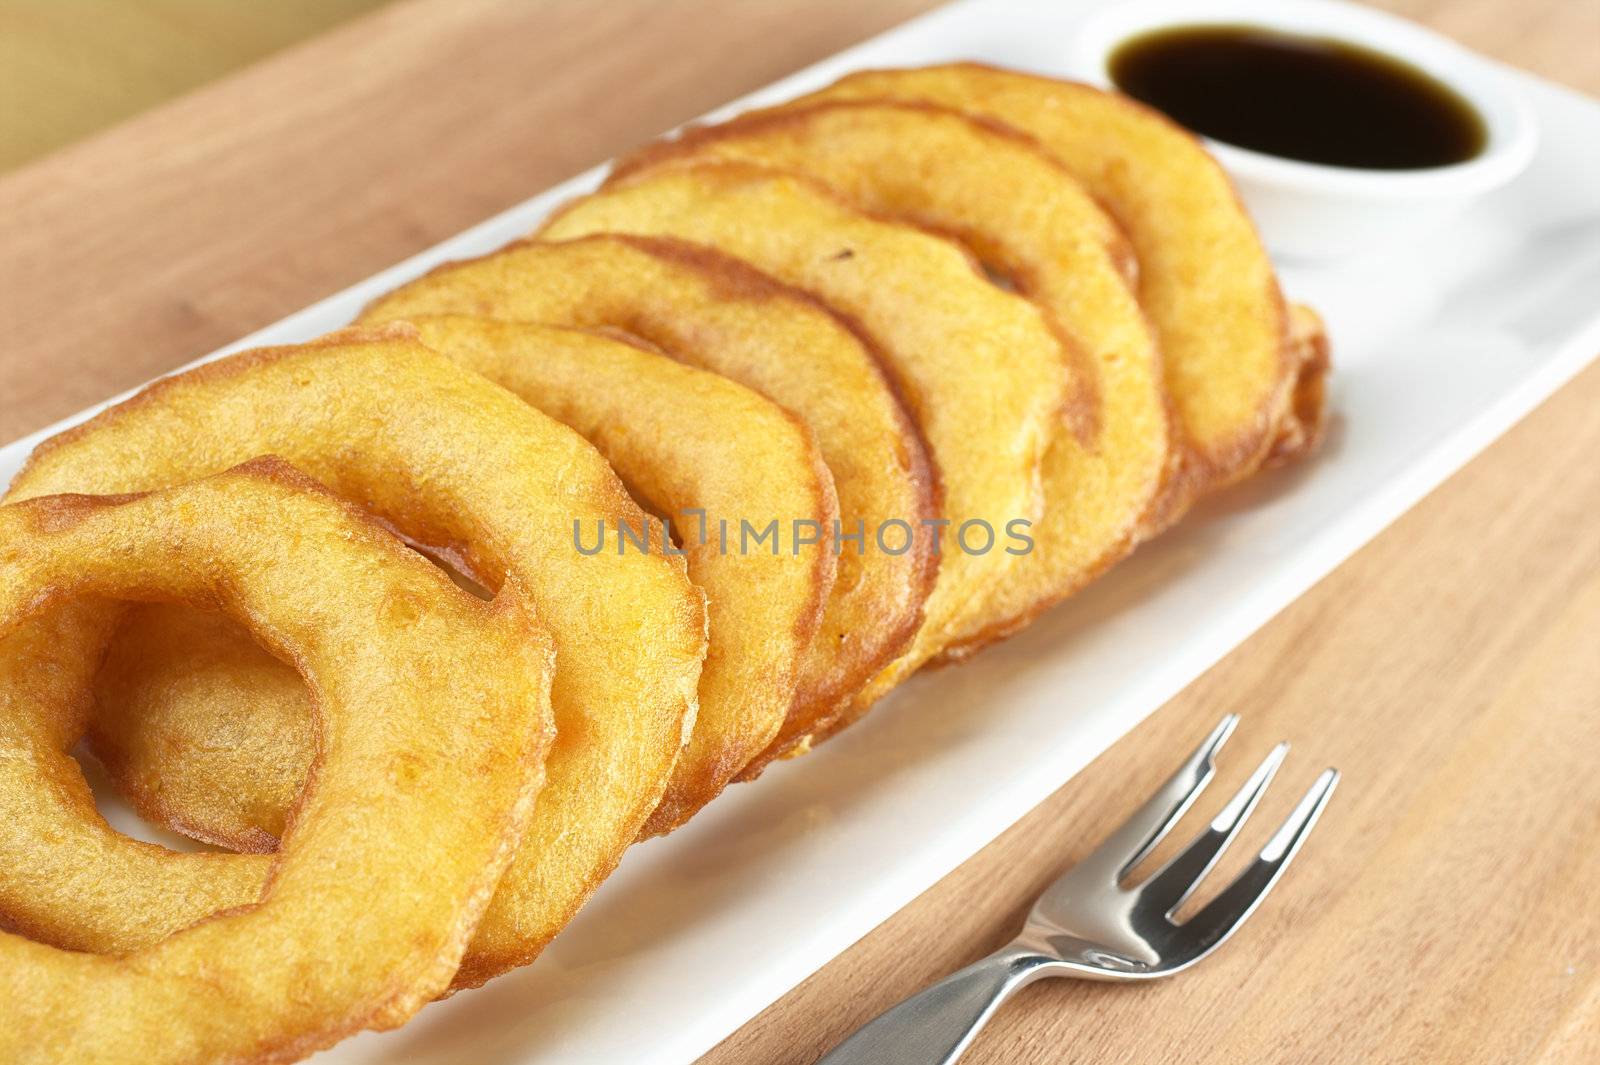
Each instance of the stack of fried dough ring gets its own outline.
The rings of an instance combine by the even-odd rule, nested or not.
[[[1313,449],[1321,427],[1327,344],[1313,312],[1283,303],[1270,263],[1223,173],[1192,137],[1141,105],[1086,87],[971,64],[856,74],[817,94],[655,144],[619,162],[601,190],[562,207],[539,233],[482,258],[447,264],[373,302],[351,328],[303,345],[245,352],[167,379],[38,447],[0,506],[0,1019],[0,1058],[10,1061],[283,1061],[365,1029],[398,1026],[429,1000],[531,962],[639,838],[670,832],[733,783],[837,733],[922,666],[956,662],[1023,627],[1179,519],[1200,496]],[[218,848],[184,854],[117,834],[100,816],[72,752],[80,739],[141,816]]]

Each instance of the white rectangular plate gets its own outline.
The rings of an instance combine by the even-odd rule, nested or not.
[[[1334,343],[1333,430],[1321,455],[1299,468],[1268,475],[1204,508],[1076,600],[971,664],[909,683],[864,723],[807,758],[773,768],[754,786],[736,786],[680,833],[637,847],[538,964],[428,1008],[402,1031],[354,1038],[318,1060],[347,1063],[689,1063],[982,847],[1584,367],[1600,348],[1600,106],[1525,75],[1511,73],[1535,108],[1544,134],[1538,158],[1518,182],[1424,242],[1325,269],[1284,269],[1285,291],[1325,314]],[[966,0],[863,44],[725,109],[788,98],[856,69],[972,58],[1058,74],[1074,28],[1094,0]],[[594,170],[211,356],[253,345],[298,342],[347,323],[367,300],[445,260],[488,251],[531,230],[553,205],[598,183]],[[0,450],[0,482],[8,481],[34,443],[61,425]]]

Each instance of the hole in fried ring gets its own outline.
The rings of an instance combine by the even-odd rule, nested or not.
[[[52,496],[0,507],[0,811],[0,853],[7,868],[27,872],[3,878],[8,925],[28,927],[12,904],[66,904],[82,922],[106,915],[86,894],[123,905],[154,890],[222,886],[197,915],[115,955],[83,953],[0,933],[0,991],[8,1002],[0,1058],[160,1062],[299,1057],[364,1027],[395,1027],[449,985],[465,946],[528,821],[551,739],[551,644],[512,578],[492,604],[474,599],[381,529],[279,460],[264,459],[192,484],[137,497]],[[79,728],[87,677],[119,610],[116,599],[192,602],[231,613],[300,670],[314,692],[320,755],[276,857],[173,853],[117,834],[99,817],[68,749]]]
[[[552,693],[559,734],[547,767],[549,782],[519,857],[509,869],[462,964],[457,983],[471,985],[532,959],[609,873],[661,798],[692,710],[705,641],[703,599],[687,580],[681,559],[633,552],[583,558],[573,549],[573,521],[641,522],[643,518],[604,459],[583,439],[506,391],[418,344],[410,330],[341,333],[309,345],[244,353],[165,380],[40,447],[13,485],[11,498],[66,491],[120,492],[186,481],[253,454],[276,453],[419,543],[447,547],[492,585],[514,576],[527,591],[555,641],[559,659]],[[204,820],[217,842],[248,847],[258,832],[275,838],[282,825],[228,819],[263,805],[238,806],[229,767],[249,760],[229,758],[183,779],[212,785],[202,795],[163,794],[139,807],[152,820],[182,808],[179,829]],[[285,691],[282,665],[240,639],[230,667],[236,696],[274,722],[305,721],[304,701],[262,709]],[[210,729],[236,739],[236,724],[186,701],[144,708],[137,729],[163,713],[187,740],[180,757],[205,757]],[[276,746],[265,740],[256,774],[303,775],[312,755],[304,724],[294,762],[271,762]],[[142,748],[94,747],[120,784],[142,794],[127,760]],[[123,910],[124,936],[148,935],[148,915]]]

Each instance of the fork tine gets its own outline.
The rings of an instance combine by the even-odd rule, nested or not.
[[[1274,885],[1297,853],[1329,801],[1340,776],[1336,769],[1329,768],[1322,773],[1302,798],[1294,811],[1271,837],[1256,860],[1213,900],[1181,926],[1189,936],[1195,953],[1190,961],[1197,961],[1226,940],[1251,914]]]
[[[1186,811],[1214,775],[1214,756],[1234,730],[1239,720],[1237,715],[1230,714],[1225,716],[1189,758],[1138,811],[1114,831],[1111,836],[1079,864],[1079,868],[1091,867],[1114,882],[1118,881],[1153,849]]]
[[[1254,810],[1281,765],[1290,745],[1281,742],[1272,750],[1249,778],[1203,831],[1138,889],[1141,900],[1161,904],[1168,915],[1180,907],[1214,866]]]

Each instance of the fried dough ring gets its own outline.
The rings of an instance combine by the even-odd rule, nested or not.
[[[653,511],[670,516],[683,541],[689,576],[708,598],[709,645],[699,683],[699,715],[663,793],[639,834],[670,832],[717,795],[746,764],[769,745],[792,702],[796,671],[815,633],[833,576],[835,559],[827,542],[796,546],[788,523],[799,517],[829,527],[836,514],[830,477],[804,428],[785,412],[742,386],[617,340],[578,331],[450,316],[416,317],[414,329],[429,348],[505,387],[590,439]],[[133,653],[113,655],[103,676],[118,684],[120,715],[133,720],[113,754],[166,782],[194,750],[227,752],[242,726],[195,698],[216,687],[205,658],[197,676],[190,655],[172,639],[170,620]],[[298,700],[269,711],[277,736],[294,735],[300,751],[281,764],[257,756],[264,746],[282,743],[269,734],[249,740],[246,755],[207,758],[206,780],[250,809],[275,809],[309,760],[303,707]],[[581,574],[589,565],[615,565],[619,548],[632,557],[643,548],[619,543],[617,525],[608,519],[602,552],[580,557],[574,538],[591,548],[597,535],[593,515],[563,509],[556,564]],[[249,692],[292,690],[281,666],[239,637],[221,634],[203,649],[233,679],[250,673]],[[782,527],[773,550],[722,551],[715,523],[748,519],[759,528],[776,517]],[[586,657],[585,668],[602,675],[633,650],[612,644],[602,657]],[[584,818],[588,798],[574,793],[562,818]],[[712,523],[709,540],[697,543],[696,508]],[[181,721],[170,721],[179,699],[191,700]],[[623,594],[609,609],[627,612],[629,601]],[[658,529],[650,541],[652,551],[662,551]],[[376,388],[388,388],[380,374],[372,374]]]
[[[261,875],[238,905],[120,956],[78,953],[0,932],[0,1058],[14,1062],[258,1062],[296,1059],[362,1029],[396,1027],[445,987],[527,823],[551,736],[552,649],[512,578],[493,604],[476,600],[365,518],[280,462],[265,460],[187,486],[134,497],[49,497],[0,508],[0,700],[2,885],[99,891],[123,883],[137,896],[142,865],[185,866],[201,890],[214,866],[253,866]],[[81,726],[86,681],[117,607],[105,599],[180,599],[230,611],[300,670],[315,692],[322,755],[276,858],[170,852],[116,833],[98,816],[87,785],[68,752]]]
[[[553,696],[559,736],[547,764],[549,782],[520,852],[507,872],[461,965],[457,986],[472,986],[535,957],[615,865],[659,800],[681,744],[705,646],[703,600],[687,580],[681,560],[636,552],[579,557],[573,547],[572,521],[639,522],[643,517],[602,457],[582,439],[492,383],[461,369],[400,331],[340,333],[309,345],[247,352],[156,383],[132,399],[41,445],[12,485],[12,500],[72,490],[118,492],[182,482],[226,467],[240,457],[276,452],[418,542],[443,547],[491,585],[511,577],[531,595],[559,651]],[[238,688],[256,699],[220,705],[180,698],[136,710],[156,716],[141,723],[183,741],[153,752],[166,760],[196,758],[241,740],[263,755],[255,774],[285,774],[294,793],[315,756],[301,694],[290,710],[277,703],[286,687],[260,678],[285,666],[248,645],[235,670]],[[161,767],[137,763],[152,752],[138,746],[99,748],[104,760],[147,817],[242,848],[259,849],[277,826],[238,825],[204,795],[172,793]],[[117,935],[79,947],[111,951],[142,943],[212,911],[176,892],[160,913],[122,910]],[[298,722],[300,756],[293,764],[265,762],[281,741],[227,719],[248,704],[265,717],[261,726]],[[258,786],[227,775],[241,760],[214,756],[205,773],[175,777],[169,782],[210,781],[215,796]],[[169,667],[150,659],[149,669],[182,668],[181,648],[167,648]]]
[[[654,170],[568,205],[548,223],[543,236],[563,239],[603,231],[690,239],[719,248],[810,292],[855,318],[881,347],[896,370],[941,478],[943,515],[952,538],[970,522],[986,522],[1003,546],[1009,522],[1034,521],[1041,511],[1040,460],[1062,413],[1067,383],[1058,342],[1032,305],[986,281],[972,257],[950,240],[859,213],[808,180],[776,171],[729,162]],[[1012,578],[1018,557],[999,545],[986,553],[943,550],[937,582],[925,608],[926,620],[909,650],[879,673],[837,721],[848,724],[889,689],[945,648],[985,629],[984,591]]]
[[[690,578],[707,593],[710,639],[700,686],[700,714],[664,797],[644,829],[645,835],[669,833],[711,800],[772,742],[793,702],[797,675],[817,631],[835,576],[835,556],[828,538],[838,513],[832,478],[803,422],[736,382],[608,337],[548,326],[443,315],[411,318],[424,343],[515,393],[588,438],[655,512],[670,516],[686,551]],[[723,547],[719,521],[727,520],[735,537],[746,518],[758,529],[775,519],[779,528],[772,547]],[[795,534],[794,520],[814,522],[823,535],[810,545]],[[695,510],[704,512],[707,535],[702,543]]]
[[[861,331],[809,296],[717,251],[683,242],[613,235],[598,235],[567,242],[523,241],[479,259],[449,263],[375,301],[362,320],[441,314],[467,314],[595,330],[620,330],[678,360],[752,387],[809,425],[836,487],[842,531],[877,528],[893,517],[918,525],[936,516],[934,480],[920,434],[905,411],[874,347]],[[837,577],[783,726],[769,747],[740,774],[750,780],[771,759],[789,754],[907,645],[917,628],[937,571],[928,536],[903,555],[847,547],[837,555]]]
[[[1042,463],[1045,511],[1033,532],[1035,548],[1013,581],[998,585],[986,599],[987,628],[942,653],[955,660],[1018,630],[1048,607],[1074,593],[1127,554],[1158,511],[1174,455],[1170,447],[1167,402],[1158,349],[1127,278],[1133,259],[1120,231],[1070,175],[1031,140],[1013,130],[932,105],[839,102],[753,114],[651,146],[617,164],[616,178],[690,159],[728,159],[794,171],[819,180],[860,208],[952,235],[1033,302],[1080,357],[1082,437],[1059,429]]]
[[[1168,523],[1201,491],[1234,483],[1258,468],[1280,436],[1316,437],[1317,425],[1289,425],[1304,416],[1292,399],[1317,391],[1303,376],[1320,376],[1322,368],[1297,358],[1306,349],[1290,344],[1287,313],[1269,259],[1226,174],[1193,136],[1159,113],[1123,96],[1073,83],[971,63],[915,69],[859,72],[787,106],[805,106],[826,100],[894,100],[933,103],[992,118],[1034,136],[1112,214],[1128,236],[1138,261],[1140,298],[1156,329],[1185,454],[1185,480],[1169,500]]]

